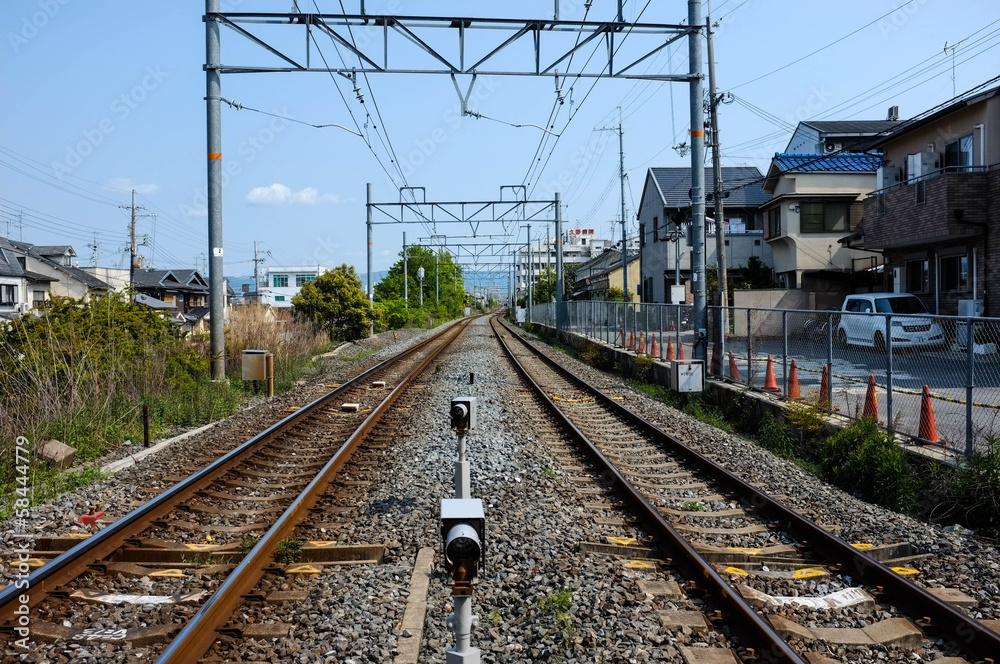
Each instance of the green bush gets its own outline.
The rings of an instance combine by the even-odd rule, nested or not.
[[[771,413],[765,413],[760,422],[756,437],[759,445],[783,458],[790,459],[794,457],[795,453],[794,445],[795,437],[791,430],[784,426]]]
[[[824,478],[841,488],[866,500],[897,511],[905,512],[913,507],[915,500],[915,483],[904,452],[895,443],[891,435],[884,433],[875,421],[869,418],[863,418],[829,438],[819,451],[818,465]]]
[[[653,379],[653,372],[654,358],[647,356],[637,356],[635,359],[635,363],[633,371],[633,375],[635,379],[641,382],[651,382]]]

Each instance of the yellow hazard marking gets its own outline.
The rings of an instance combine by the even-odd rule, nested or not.
[[[338,543],[335,541],[307,541],[308,544],[314,547],[318,547],[323,548],[337,546]]]
[[[607,536],[607,538],[610,542],[618,544],[622,546],[628,546],[633,545],[637,543],[637,539],[633,537],[627,537]]]
[[[920,573],[919,570],[911,568],[903,567],[892,567],[891,569],[898,574],[903,575],[915,575]]]
[[[205,543],[185,543],[184,546],[191,550],[203,551],[218,548],[218,545]]]
[[[554,401],[560,401],[563,400],[559,397],[554,395],[550,395],[551,399]]]
[[[156,571],[150,573],[146,576],[153,577],[161,577],[184,578],[188,577],[182,570],[174,568]]]
[[[857,549],[862,550],[866,550],[872,548],[872,544],[868,543],[852,543],[851,546]]]
[[[631,560],[624,566],[628,568],[650,569],[654,569],[656,568],[655,564],[650,563],[646,561],[640,560]]]
[[[729,574],[733,575],[742,576],[749,576],[749,573],[742,569],[732,566],[728,566],[724,571]]]
[[[81,532],[71,532],[64,535],[64,537],[71,538],[78,538],[82,539],[91,537],[92,535],[91,533]]]
[[[48,561],[38,558],[30,558],[25,561],[29,568],[38,568],[44,566]]]
[[[615,397],[614,396],[609,398],[613,399],[611,400],[616,400],[620,401],[624,400],[624,397],[619,396]]]
[[[757,555],[761,553],[762,549],[760,548],[729,547],[726,547],[730,550],[736,551],[742,553],[750,555]]]
[[[317,574],[321,573],[322,569],[316,565],[304,564],[296,564],[288,567],[285,571],[286,574]]]
[[[803,568],[795,571],[792,576],[797,579],[801,579],[824,575],[824,572],[822,570],[811,568]]]
[[[328,388],[337,388],[341,386],[338,384],[328,384],[324,386]]]

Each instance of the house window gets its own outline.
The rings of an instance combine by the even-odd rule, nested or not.
[[[0,305],[13,305],[17,303],[17,285],[5,285],[0,286]]]
[[[296,287],[302,287],[306,283],[315,279],[315,275],[309,274],[296,274]]]
[[[915,196],[915,204],[918,205],[924,204],[926,200],[926,184],[924,180],[919,180],[914,184]]]
[[[768,237],[778,237],[782,235],[780,212],[780,205],[767,211],[768,225]]]
[[[876,211],[878,215],[884,215],[886,212],[886,208],[885,197],[884,193],[878,193],[876,196]]]
[[[924,293],[929,292],[929,261],[926,259],[923,260],[906,261],[906,284],[907,290],[911,293]]]
[[[645,227],[645,223],[640,223],[639,227],[640,243],[641,246],[645,246],[646,244]]]
[[[277,302],[283,302],[286,300],[286,296],[282,295],[278,295],[273,298]]]
[[[955,141],[946,144],[945,149],[944,161],[945,168],[950,171],[967,171],[971,170],[972,162],[973,140],[971,132]]]
[[[273,282],[272,286],[279,288],[284,288],[288,287],[289,280],[288,275],[277,274],[273,276]]]
[[[941,288],[945,291],[967,291],[969,287],[969,264],[967,255],[960,255],[958,256],[950,256],[941,258]]]
[[[847,224],[848,204],[841,202],[803,202],[799,204],[800,210],[800,233],[842,232],[847,230]]]
[[[659,241],[658,217],[653,217],[652,223],[653,229],[653,242]]]

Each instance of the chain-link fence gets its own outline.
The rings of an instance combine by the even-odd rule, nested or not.
[[[707,371],[715,377],[777,394],[786,398],[808,400],[852,418],[871,416],[888,428],[927,443],[945,446],[970,454],[1000,432],[1000,318],[937,316],[924,313],[899,313],[873,301],[867,310],[863,305],[848,311],[826,311],[708,307],[708,340],[715,340],[715,330],[720,326],[727,331],[721,343],[709,343]],[[564,302],[563,324],[569,331],[611,346],[620,347],[662,359],[692,359],[698,338],[692,326],[693,306],[687,305],[585,301]],[[528,319],[533,322],[555,327],[556,304],[534,305]]]

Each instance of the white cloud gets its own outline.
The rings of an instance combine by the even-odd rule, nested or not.
[[[275,183],[268,186],[254,187],[246,196],[246,200],[252,204],[269,205],[281,205],[285,204],[300,205],[314,205],[322,203],[340,203],[340,195],[332,194],[320,194],[314,187],[306,187],[296,192],[292,191],[290,187],[279,183]]]
[[[129,191],[134,189],[139,195],[152,195],[158,193],[160,189],[159,185],[152,183],[144,183],[138,184],[133,182],[131,179],[118,177],[110,180],[108,184],[111,187]]]

